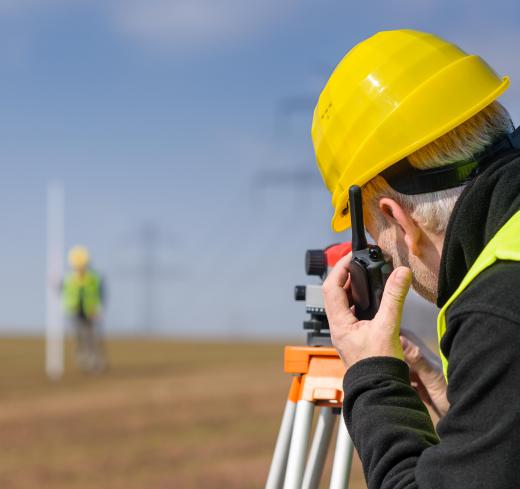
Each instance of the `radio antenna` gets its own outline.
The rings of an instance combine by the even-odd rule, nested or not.
[[[349,204],[352,228],[352,251],[359,251],[367,248],[368,246],[364,228],[363,213],[362,202],[361,187],[354,185],[349,188]]]

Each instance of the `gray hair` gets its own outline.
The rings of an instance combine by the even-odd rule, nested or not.
[[[435,168],[471,158],[490,144],[500,135],[511,131],[513,127],[509,113],[500,103],[494,102],[475,115],[449,132],[408,156],[411,165],[419,169]],[[374,222],[378,229],[384,229],[387,224],[379,209],[379,200],[385,196],[393,199],[410,212],[413,219],[426,229],[436,234],[444,232],[446,228],[455,203],[463,190],[463,186],[446,190],[416,195],[404,195],[392,189],[382,177],[377,176],[364,186],[363,191],[367,214]]]

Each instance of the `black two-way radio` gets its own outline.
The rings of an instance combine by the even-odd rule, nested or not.
[[[352,256],[349,266],[351,281],[351,291],[354,304],[356,317],[360,320],[368,320],[373,318],[379,309],[386,281],[392,271],[392,266],[384,257],[380,247],[376,245],[368,245],[364,228],[361,190],[359,186],[350,186],[349,191],[349,204],[352,227]]]

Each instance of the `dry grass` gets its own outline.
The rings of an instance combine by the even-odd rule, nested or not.
[[[97,377],[83,376],[69,366],[65,378],[57,383],[49,383],[43,375],[43,343],[37,339],[1,339],[0,344],[0,488],[5,489],[84,489],[205,488],[248,489],[263,487],[290,379],[282,371],[282,346],[265,344],[230,344],[135,340],[116,340],[108,345],[111,367],[107,374]],[[351,477],[353,489],[365,487],[357,460]],[[72,365],[69,344],[67,352],[68,365]]]

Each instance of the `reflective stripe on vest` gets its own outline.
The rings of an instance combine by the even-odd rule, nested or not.
[[[445,316],[448,308],[467,287],[479,274],[498,260],[516,261],[520,261],[520,211],[517,211],[495,235],[483,250],[464,278],[456,291],[449,299],[440,311],[437,320],[437,327],[439,347],[443,368],[444,376],[448,382],[448,360],[442,353],[440,346],[441,341],[446,331],[446,320]]]

